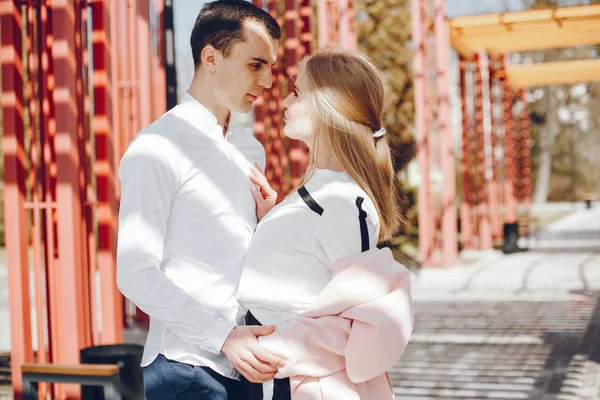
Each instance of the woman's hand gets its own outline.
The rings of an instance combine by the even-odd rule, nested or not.
[[[259,222],[275,205],[277,200],[277,192],[271,187],[266,178],[266,177],[258,164],[256,163],[250,166],[251,173],[249,178],[252,183],[252,194],[256,202],[256,215]]]

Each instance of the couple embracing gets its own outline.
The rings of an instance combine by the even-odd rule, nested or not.
[[[284,100],[286,137],[303,141],[309,148],[309,166],[298,187],[280,203],[264,175],[265,151],[257,140],[229,123],[231,111],[245,113],[272,82],[271,68],[276,62],[281,28],[267,12],[243,0],[218,0],[202,6],[190,38],[195,70],[193,81],[179,104],[136,135],[118,167],[121,184],[117,266],[117,284],[122,293],[151,318],[142,362],[147,400],[185,399],[206,400],[393,400],[392,385],[386,372],[401,357],[413,328],[409,272],[394,260],[389,249],[376,247],[396,232],[403,217],[397,202],[397,187],[382,120],[386,105],[383,76],[367,57],[354,51],[340,49],[324,50],[299,62],[294,91]]]

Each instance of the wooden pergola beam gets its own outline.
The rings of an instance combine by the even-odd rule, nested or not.
[[[596,44],[600,44],[600,5],[570,7],[496,14],[490,14],[455,18],[450,20],[450,34],[452,47],[462,56],[467,59],[472,60],[476,52],[482,50],[494,54],[502,54],[507,52],[528,51]]]
[[[545,9],[491,14],[484,14],[471,16],[457,17],[450,20],[450,29],[496,26],[506,26],[507,24],[528,23],[533,23],[543,21],[556,21],[559,23],[571,19],[589,19],[600,18],[600,5],[583,5],[585,6],[562,7],[557,7]]]
[[[591,82],[600,81],[600,60],[577,60],[575,61],[552,62],[523,65],[515,65],[507,67],[507,72],[508,81],[511,87],[516,90],[521,88],[541,86],[567,84]]]

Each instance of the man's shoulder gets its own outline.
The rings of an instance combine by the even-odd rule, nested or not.
[[[142,151],[164,157],[165,156],[179,155],[187,153],[191,145],[196,152],[204,146],[203,135],[198,135],[197,129],[185,121],[181,116],[177,105],[150,124],[139,131],[129,145],[125,155],[129,152]]]

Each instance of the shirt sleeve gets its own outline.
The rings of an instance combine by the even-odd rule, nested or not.
[[[235,325],[215,313],[207,310],[187,293],[172,282],[160,268],[160,263],[163,257],[164,245],[171,204],[182,178],[181,157],[171,142],[157,135],[147,134],[136,139],[129,148],[120,165],[119,176],[121,183],[117,259],[117,284],[121,292],[143,311],[159,321],[185,341],[199,346],[205,350],[218,354],[225,340]]]
[[[319,223],[316,232],[316,238],[327,256],[329,265],[338,260],[360,254],[362,249],[362,238],[359,217],[359,209],[356,203],[357,196],[338,193],[319,200],[324,210],[322,215],[318,219]],[[375,208],[370,199],[363,197],[362,209],[366,212],[366,219],[369,243],[369,249],[374,248],[377,244],[380,226]]]

